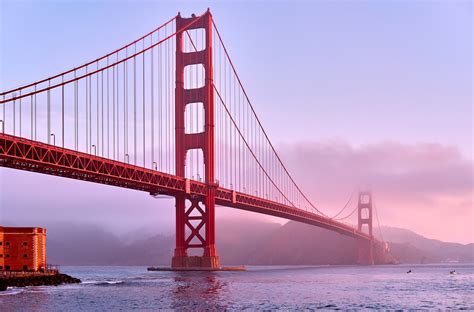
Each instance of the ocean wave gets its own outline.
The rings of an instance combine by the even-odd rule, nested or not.
[[[131,280],[139,282],[171,282],[175,281],[175,279],[166,277],[166,278],[159,276],[149,276],[145,277],[137,277],[129,278],[129,280]]]
[[[98,285],[113,285],[122,284],[125,282],[122,280],[104,281],[98,281],[92,280],[90,281],[85,281],[81,282],[81,284]]]
[[[8,286],[6,291],[4,291],[0,292],[0,296],[7,295],[14,295],[22,293],[25,291],[25,288],[9,287]]]

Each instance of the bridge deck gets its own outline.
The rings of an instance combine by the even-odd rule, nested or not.
[[[204,183],[192,180],[187,180],[177,176],[93,155],[6,134],[0,133],[0,166],[76,179],[144,191],[154,194],[162,194],[171,196],[184,193],[194,196],[205,196],[208,188]],[[220,205],[279,217],[325,228],[352,237],[367,240],[372,239],[369,235],[347,225],[301,209],[258,197],[218,187],[216,191],[216,203]]]

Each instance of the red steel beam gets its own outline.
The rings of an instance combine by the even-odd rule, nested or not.
[[[204,183],[187,179],[158,171],[141,167],[48,144],[2,133],[0,133],[0,166],[92,182],[132,189],[148,192],[152,194],[161,194],[173,196],[180,194],[184,194],[189,197],[205,197],[207,193],[207,187]],[[270,215],[322,227],[352,237],[367,240],[374,240],[373,237],[352,227],[317,214],[269,200],[219,187],[216,191],[216,201],[218,205]]]

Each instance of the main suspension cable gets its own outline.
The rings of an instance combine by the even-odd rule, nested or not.
[[[377,209],[376,204],[374,199],[371,200],[373,200],[373,204],[376,216],[378,226],[380,234],[380,237],[383,242],[384,240],[381,227],[379,220],[378,212]]]
[[[354,209],[347,215],[345,217],[337,218],[332,219],[338,221],[339,221],[347,219],[353,215],[356,211],[358,207],[357,208],[357,204]]]
[[[161,40],[151,45],[144,49],[113,63],[109,64],[109,63],[104,67],[97,70],[94,70],[77,77],[75,77],[66,81],[57,83],[58,84],[50,85],[41,89],[33,91],[20,95],[16,96],[16,95],[9,99],[4,100],[0,100],[0,104],[16,100],[21,98],[28,97],[35,94],[47,91],[54,89],[96,74],[99,72],[102,72],[118,65],[129,60],[133,59],[137,56],[143,54],[147,51],[161,44],[171,38],[175,36],[176,34],[184,31],[200,20],[203,16],[199,16],[199,17],[185,26],[178,30],[176,30]],[[0,93],[0,95],[8,94],[17,90],[21,90],[29,87],[34,86],[43,82],[48,81],[69,73],[74,72],[74,73],[80,68],[82,68],[99,61],[110,56],[117,52],[116,51],[94,61],[88,63],[82,66],[40,81],[21,87],[8,91]],[[139,39],[128,45],[126,47],[133,45],[135,46],[137,42],[142,39]],[[161,26],[163,27],[169,24],[167,23]],[[170,22],[174,20],[174,17]]]
[[[286,174],[289,178],[295,187],[304,199],[309,203],[311,207],[322,215],[327,217],[328,216],[318,209],[307,197],[296,183],[279,156],[270,140],[259,119],[247,93],[243,86],[243,85],[234,65],[225,46],[221,35],[213,19],[212,22],[217,35],[226,55],[229,62],[240,86],[255,118],[260,128],[273,152]]]
[[[0,92],[0,96],[7,94],[27,88],[43,83],[48,81],[74,72],[105,59],[116,53],[128,48],[141,40],[157,32],[162,28],[173,22],[177,18],[175,16],[163,24],[146,34],[130,43],[103,56],[82,65],[66,71],[51,77],[34,82],[24,86],[18,87],[17,88],[2,92]]]
[[[354,193],[354,190],[350,195],[350,196],[348,200],[342,209],[336,214],[332,217],[329,219],[334,219],[338,216],[344,211],[351,201],[353,197]]]

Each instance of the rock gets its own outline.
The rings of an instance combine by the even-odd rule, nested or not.
[[[55,275],[33,275],[29,276],[13,277],[2,279],[0,279],[0,291],[5,291],[9,287],[20,287],[33,286],[52,285],[56,286],[62,284],[78,283],[82,282],[78,279],[70,276],[66,274],[57,274]]]

